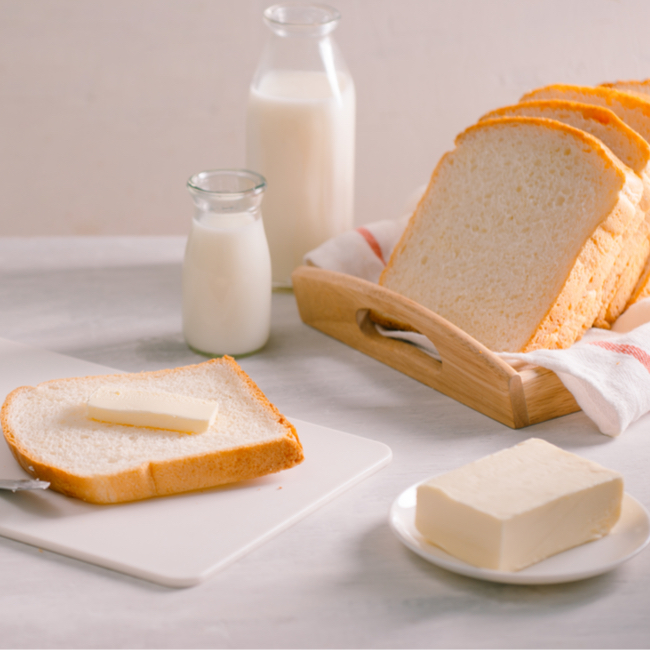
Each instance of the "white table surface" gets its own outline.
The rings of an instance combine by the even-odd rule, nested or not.
[[[535,435],[623,472],[627,491],[650,509],[650,418],[643,418],[616,440],[601,435],[581,412],[515,432],[301,323],[292,293],[275,293],[271,341],[261,353],[241,360],[241,365],[282,412],[290,416],[384,442],[394,450],[391,464],[197,587],[186,589],[165,588],[0,537],[0,648],[193,647],[648,647],[650,643],[650,551],[646,550],[612,573],[580,582],[544,587],[511,586],[477,581],[432,566],[402,546],[390,531],[386,517],[392,500],[409,485]],[[0,239],[0,337],[55,351],[127,371],[158,369],[201,361],[185,346],[181,334],[181,264],[185,239],[177,237],[116,238]]]

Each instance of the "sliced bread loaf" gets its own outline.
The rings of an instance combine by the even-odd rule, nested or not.
[[[623,237],[635,215],[642,192],[642,182],[597,139],[585,132],[553,120],[519,117],[480,121],[457,137],[455,150],[444,155],[435,170],[427,189],[381,277],[380,283],[436,312],[494,351],[522,351],[570,346],[590,325],[601,307],[597,295],[621,248]]]
[[[303,460],[303,451],[294,427],[275,408],[232,358],[225,357],[196,365],[161,371],[55,380],[32,387],[21,387],[10,393],[2,407],[1,418],[3,432],[11,450],[22,467],[34,477],[50,482],[53,489],[67,495],[95,503],[116,503],[206,488],[265,475],[292,467]],[[192,435],[173,431],[99,422],[89,418],[86,409],[87,399],[101,386],[130,388],[147,391],[159,391],[217,401],[220,409],[216,421],[206,432]]]
[[[602,305],[593,325],[608,329],[624,310],[650,253],[650,159],[650,144],[635,131],[627,125],[609,109],[599,106],[564,100],[533,100],[505,107],[490,112],[480,119],[493,119],[506,116],[526,116],[553,119],[578,128],[600,139],[621,161],[632,169],[641,178],[644,188],[643,196],[637,208],[640,212],[638,219],[640,226],[628,228],[622,250],[603,286]]]

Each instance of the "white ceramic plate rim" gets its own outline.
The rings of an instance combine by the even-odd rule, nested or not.
[[[650,517],[647,510],[635,499],[626,492],[623,499],[621,517],[608,536],[566,551],[517,572],[500,571],[475,567],[453,557],[438,547],[427,542],[414,526],[417,483],[401,493],[393,503],[390,512],[389,520],[391,528],[399,540],[415,553],[433,564],[450,571],[467,576],[488,581],[512,584],[524,584],[533,585],[569,582],[593,577],[612,570],[639,553],[650,541]]]

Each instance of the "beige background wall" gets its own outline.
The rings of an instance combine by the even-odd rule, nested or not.
[[[266,33],[260,14],[270,0],[0,0],[0,235],[131,234],[186,234],[192,209],[184,184],[189,175],[206,168],[240,166],[244,163],[244,115],[248,86]],[[336,35],[358,87],[356,223],[397,216],[411,189],[426,181],[441,154],[452,146],[454,136],[488,109],[516,101],[523,92],[538,85],[560,82],[592,84],[607,80],[650,77],[650,2],[643,0],[331,0],[344,16]]]

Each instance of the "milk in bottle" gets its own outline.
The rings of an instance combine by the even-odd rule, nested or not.
[[[264,12],[264,19],[273,32],[250,88],[247,115],[246,151],[247,166],[263,174],[269,183],[265,199],[265,224],[271,255],[274,286],[290,286],[291,271],[300,264],[305,253],[332,237],[353,227],[355,122],[355,90],[353,81],[331,36],[340,16],[336,10],[323,5],[286,4],[272,6]]]
[[[196,209],[188,239],[183,267],[183,333],[187,343],[194,351],[212,356],[227,354],[234,356],[248,354],[264,346],[269,337],[271,305],[271,269],[269,252],[260,210],[260,204],[265,185],[263,177],[244,170],[218,170],[194,175],[187,184],[195,202]]]

